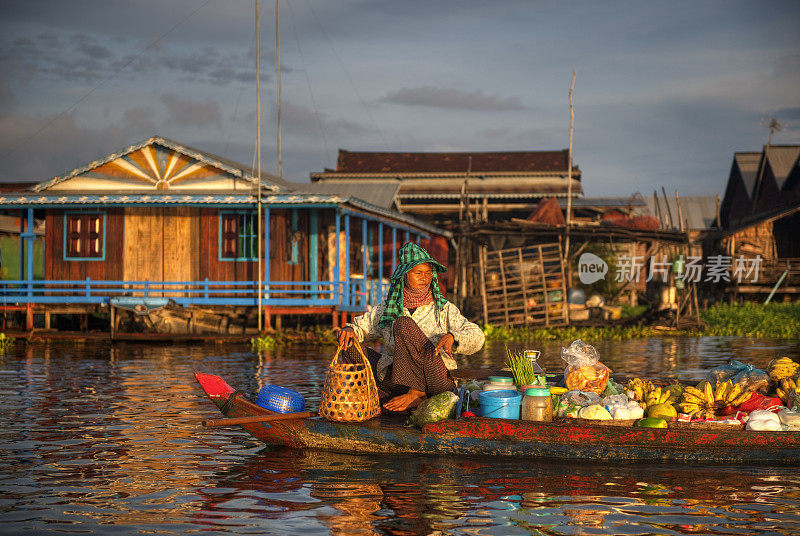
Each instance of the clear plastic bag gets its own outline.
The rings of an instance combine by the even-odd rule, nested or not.
[[[748,364],[745,369],[736,374],[731,380],[736,384],[742,384],[745,390],[755,391],[762,394],[766,394],[772,390],[773,383],[766,371],[756,368],[752,365]]]
[[[561,398],[562,405],[573,405],[583,407],[594,404],[598,404],[601,402],[599,395],[593,392],[586,392],[578,390],[572,390],[563,394]]]
[[[565,386],[571,390],[590,391],[599,394],[605,390],[611,370],[599,361],[599,354],[595,348],[579,339],[572,342],[568,348],[562,348],[561,357],[568,364],[564,372]]]
[[[731,360],[730,363],[716,367],[709,372],[706,378],[707,381],[716,389],[717,384],[731,379],[739,373],[747,368],[747,365],[737,360]]]

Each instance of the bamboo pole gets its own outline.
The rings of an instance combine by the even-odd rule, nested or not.
[[[679,227],[680,231],[684,233],[684,221],[683,217],[682,208],[680,202],[678,190],[676,188],[675,192],[675,196],[678,215]]]
[[[300,419],[315,416],[315,412],[295,412],[297,413],[277,414],[269,414],[230,418],[218,419],[210,419],[202,420],[202,425],[206,427],[216,427],[275,421],[284,420]]]
[[[665,202],[668,219],[668,223],[671,229],[673,226],[673,219],[666,192],[664,186],[661,187],[662,191],[662,192]]]
[[[572,192],[572,164],[574,120],[573,93],[576,75],[576,71],[574,69],[569,92],[570,122],[567,172],[568,186],[567,209],[565,235],[565,244],[563,254],[564,259],[569,259],[570,238],[569,233],[571,222]],[[572,274],[571,265],[568,265],[567,270],[571,285]]]

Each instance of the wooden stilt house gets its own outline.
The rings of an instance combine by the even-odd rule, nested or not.
[[[33,277],[32,233],[21,233],[23,276],[2,284],[3,304],[27,305],[30,329],[34,312],[44,313],[47,328],[51,314],[109,312],[112,333],[123,309],[135,318],[146,318],[145,329],[175,333],[221,332],[240,333],[255,331],[258,306],[263,307],[267,328],[273,314],[330,314],[335,325],[343,314],[361,311],[383,299],[390,273],[397,261],[395,253],[403,242],[441,238],[445,233],[410,216],[375,206],[356,198],[300,192],[290,183],[265,174],[259,179],[241,165],[156,136],[21,193],[0,194],[0,211],[29,221],[45,219],[44,279]],[[177,311],[168,322],[159,322],[156,312],[167,308]]]

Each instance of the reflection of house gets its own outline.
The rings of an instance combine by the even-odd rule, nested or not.
[[[253,326],[259,302],[269,314],[329,313],[361,310],[382,297],[385,281],[396,262],[395,251],[406,240],[424,241],[439,234],[439,230],[414,218],[351,197],[297,192],[292,184],[264,174],[259,182],[246,167],[162,138],[152,138],[34,187],[32,191],[0,195],[0,208],[29,222],[46,219],[45,280],[35,280],[29,267],[17,281],[8,281],[1,291],[5,302],[32,303],[44,313],[90,311],[109,305],[138,310],[162,306],[170,299],[181,306],[227,315],[228,319],[212,329],[228,326],[232,317],[240,318],[239,327]],[[186,326],[169,328],[178,332],[202,330],[195,314],[185,314]],[[24,234],[21,238],[29,245],[34,237]],[[258,182],[262,200],[259,217]],[[263,294],[259,300],[259,278]]]
[[[731,290],[740,293],[769,293],[785,272],[779,292],[786,295],[800,293],[800,221],[800,145],[766,146],[761,152],[749,152],[735,153],[726,191],[720,210],[722,229],[720,236],[725,253],[735,258],[741,257],[752,258],[759,256],[763,259],[763,269],[759,283],[735,284]]]
[[[514,217],[525,217],[543,197],[566,197],[568,192],[568,151],[466,152],[421,153],[359,152],[340,150],[336,168],[310,174],[313,182],[361,184],[366,183],[381,183],[390,190],[399,187],[395,197],[399,210],[437,223],[458,222],[460,212],[466,208],[479,213],[487,212],[489,221]],[[572,175],[572,196],[582,196],[581,171],[574,165]]]

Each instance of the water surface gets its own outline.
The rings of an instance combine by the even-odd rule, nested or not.
[[[265,383],[295,387],[315,408],[332,347],[289,347],[258,355],[246,345],[169,345],[52,343],[18,348],[0,359],[0,532],[7,534],[296,534],[306,536],[327,534],[800,534],[800,474],[796,468],[742,467],[690,467],[670,465],[626,465],[434,457],[357,456],[267,448],[240,429],[203,429],[199,419],[219,415],[193,380],[196,370],[219,374],[235,387],[254,392]],[[725,338],[662,338],[596,344],[604,362],[616,372],[700,380],[709,369],[734,357],[763,367],[774,356],[800,357],[800,342]],[[505,347],[496,344],[461,364],[473,367],[502,365]],[[558,342],[541,347],[546,370],[562,370]]]

